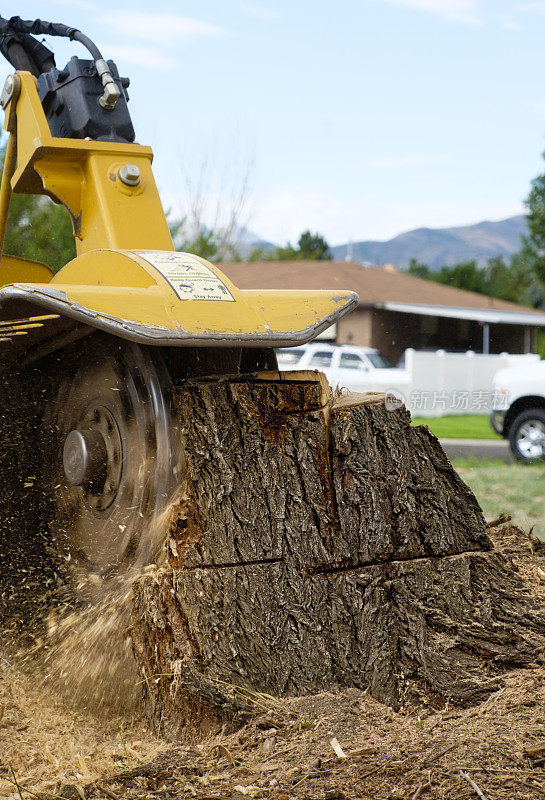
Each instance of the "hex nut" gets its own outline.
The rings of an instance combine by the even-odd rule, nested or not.
[[[139,167],[133,164],[126,164],[121,167],[118,172],[118,176],[121,182],[127,186],[134,187],[139,185],[141,178]]]

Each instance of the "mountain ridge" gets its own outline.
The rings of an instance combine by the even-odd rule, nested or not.
[[[338,245],[330,247],[331,254],[335,260],[344,260],[350,252],[351,258],[356,261],[381,265],[390,263],[400,268],[406,268],[412,258],[429,266],[435,272],[443,266],[451,266],[457,263],[474,259],[480,266],[484,266],[489,258],[500,256],[508,258],[520,249],[522,236],[527,232],[527,224],[525,215],[517,215],[498,221],[486,220],[472,225],[456,226],[445,228],[428,228],[424,227],[411,230],[385,241],[368,240]]]

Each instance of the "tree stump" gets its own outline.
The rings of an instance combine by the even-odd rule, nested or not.
[[[451,466],[437,440],[426,427],[412,427],[406,409],[387,410],[382,395],[332,397],[326,382],[308,374],[265,373],[257,377],[187,383],[177,390],[177,405],[184,432],[188,481],[168,535],[166,564],[136,580],[133,593],[132,636],[150,718],[160,730],[174,734],[196,719],[206,726],[245,716],[261,692],[276,696],[314,693],[336,685],[366,688],[378,700],[399,709],[410,686],[420,685],[426,692],[470,702],[495,689],[502,670],[536,663],[545,642],[545,618],[536,607],[511,561],[493,548],[478,501]]]

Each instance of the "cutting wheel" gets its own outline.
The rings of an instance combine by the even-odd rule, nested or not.
[[[161,544],[163,531],[159,522],[181,477],[180,453],[178,429],[171,405],[171,387],[169,377],[158,350],[96,334],[85,340],[63,373],[57,393],[49,402],[45,417],[45,428],[50,432],[51,442],[47,448],[46,474],[51,491],[50,529],[58,549],[79,578],[107,579],[124,574],[131,566],[141,567],[153,561]]]

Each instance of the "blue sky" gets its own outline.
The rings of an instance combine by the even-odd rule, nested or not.
[[[248,189],[243,221],[261,236],[279,242],[296,238],[305,227],[320,231],[331,244],[368,238],[386,238],[413,227],[467,224],[484,219],[498,219],[521,212],[531,179],[545,167],[540,155],[545,146],[545,1],[469,0],[232,0],[155,0],[50,0],[46,3],[26,0],[24,4],[4,3],[2,15],[46,18],[79,27],[103,47],[105,57],[115,58],[121,74],[131,76],[130,105],[139,141],[154,147],[157,180],[165,203],[181,210],[201,180],[205,215],[215,218],[216,208],[227,209],[247,176]],[[71,54],[65,42],[54,40],[59,65]],[[72,53],[85,54],[74,44]]]

